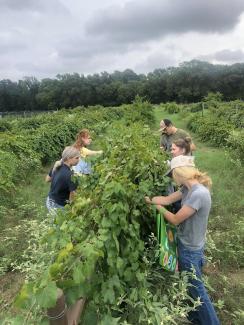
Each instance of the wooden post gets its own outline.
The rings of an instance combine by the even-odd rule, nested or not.
[[[78,325],[85,303],[85,299],[82,298],[76,301],[76,303],[68,308],[66,306],[65,302],[65,298],[62,290],[58,288],[58,292],[57,301],[56,305],[52,308],[48,309],[47,314],[47,315],[49,319],[49,324],[52,325]]]

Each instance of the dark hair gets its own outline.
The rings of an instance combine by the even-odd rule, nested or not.
[[[173,142],[176,146],[180,148],[185,150],[185,153],[183,154],[187,155],[190,154],[191,150],[191,145],[192,141],[190,137],[185,137],[187,138],[181,138],[177,139],[174,141]]]
[[[174,124],[170,121],[172,120],[167,119],[163,119],[165,126],[168,127],[172,125]]]

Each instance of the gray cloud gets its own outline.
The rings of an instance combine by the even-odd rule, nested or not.
[[[87,59],[95,56],[102,55],[106,53],[118,53],[122,54],[129,50],[130,46],[126,44],[118,42],[109,42],[105,43],[105,39],[103,37],[99,38],[99,37],[93,39],[78,36],[70,39],[68,38],[57,44],[57,48],[59,56],[65,59],[75,59],[80,58]]]
[[[77,0],[0,0],[0,79],[7,78],[21,78],[27,75],[32,75],[39,78],[52,77],[59,73],[68,73],[77,72],[86,74],[105,71],[123,70],[127,68],[134,69],[138,72],[147,72],[159,68],[177,64],[197,56],[202,51],[215,52],[211,60],[224,59],[229,62],[233,60],[243,60],[241,50],[231,51],[226,50],[217,52],[220,48],[222,40],[232,48],[243,48],[244,44],[240,35],[244,18],[244,14],[240,25],[234,30],[240,16],[244,9],[244,0],[234,0],[230,3],[226,0],[163,0],[93,0],[88,2]],[[221,34],[221,41],[215,46],[216,33]],[[239,35],[236,42],[231,35]],[[169,48],[170,43],[173,47]]]
[[[198,56],[197,58],[201,60],[216,62],[230,64],[237,62],[244,62],[244,51],[240,49],[233,50],[227,49],[223,49],[223,50],[212,53],[211,54]]]
[[[224,50],[216,52],[214,56],[216,60],[220,61],[229,62],[243,62],[244,60],[244,51],[240,50],[234,50],[224,49]]]
[[[42,8],[41,1],[39,0],[34,1],[30,0],[20,0],[22,1],[14,0],[1,0],[0,5],[1,10],[19,11],[20,10],[34,10],[32,9],[38,10]]]
[[[23,14],[23,12],[35,12],[40,13],[49,12],[52,10],[55,12],[67,12],[67,8],[58,0],[49,0],[51,1],[43,0],[1,0],[0,3],[0,10],[1,12],[5,12],[7,11],[16,13]]]
[[[21,51],[27,49],[27,45],[25,43],[18,40],[15,40],[9,41],[5,39],[1,39],[0,37],[1,42],[0,45],[0,58],[3,55],[10,53],[16,52],[17,51]]]
[[[150,55],[144,60],[135,66],[135,71],[146,73],[151,72],[156,69],[159,69],[177,65],[178,61],[176,56],[175,53],[164,51],[163,53],[161,52],[157,52]]]
[[[163,0],[165,1],[153,0],[150,1],[142,0],[140,1],[132,1],[127,3],[123,6],[115,6],[109,7],[105,10],[100,10],[87,24],[87,31],[88,35],[102,35],[109,40],[119,40],[122,42],[135,42],[156,39],[163,36],[176,33],[177,34],[184,33],[192,31],[208,33],[212,32],[223,33],[232,29],[238,22],[239,17],[244,10],[244,0],[233,0],[230,5],[229,0],[173,0]]]

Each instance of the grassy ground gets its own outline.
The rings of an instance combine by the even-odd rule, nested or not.
[[[21,255],[26,248],[28,244],[29,231],[28,226],[30,221],[45,218],[47,213],[45,206],[45,199],[48,192],[49,184],[45,183],[44,178],[47,172],[47,168],[41,170],[39,174],[30,175],[29,179],[22,183],[19,187],[18,191],[9,206],[6,206],[1,216],[0,223],[1,221],[0,240],[1,241],[0,254],[0,318],[4,316],[7,310],[15,314],[15,310],[11,306],[13,300],[23,283],[23,275],[20,273],[13,270],[11,265],[14,261],[19,260]]]
[[[206,254],[213,257],[204,272],[209,276],[205,279],[209,285],[210,294],[217,305],[218,312],[223,325],[238,324],[244,324],[244,272],[242,268],[244,264],[243,255],[244,223],[244,199],[243,195],[244,191],[243,172],[227,152],[223,149],[214,147],[209,144],[201,143],[195,134],[191,134],[197,147],[196,156],[196,163],[200,170],[205,171],[211,176],[213,182],[212,195],[212,208],[209,221],[209,246]],[[159,122],[164,118],[168,118],[172,120],[177,127],[187,130],[186,121],[178,114],[169,115],[160,108],[156,108],[155,112],[157,127],[159,129]]]

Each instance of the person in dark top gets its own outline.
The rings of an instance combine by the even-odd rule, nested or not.
[[[49,211],[53,209],[62,208],[71,201],[77,186],[71,179],[73,173],[71,167],[76,165],[79,161],[80,157],[80,151],[76,148],[72,146],[67,146],[64,150],[62,154],[62,159],[54,164],[54,166],[46,177],[46,181],[50,181],[51,183],[50,190],[46,201],[46,205]]]

